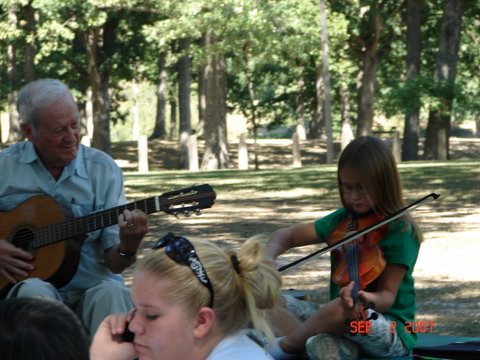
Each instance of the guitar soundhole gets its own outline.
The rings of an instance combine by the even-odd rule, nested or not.
[[[23,228],[25,229],[21,229],[15,233],[13,237],[11,242],[17,247],[18,247],[26,251],[33,252],[33,245],[34,235],[33,231],[27,228]]]

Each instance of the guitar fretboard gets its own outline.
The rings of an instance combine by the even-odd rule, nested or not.
[[[122,205],[117,207],[99,211],[83,216],[71,219],[58,224],[52,224],[36,229],[35,233],[34,248],[40,247],[49,244],[75,237],[86,233],[101,229],[117,224],[119,215],[126,209],[131,211],[136,209],[140,209],[147,214],[160,211],[161,205],[158,196],[148,198]]]

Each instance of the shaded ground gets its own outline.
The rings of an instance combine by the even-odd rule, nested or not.
[[[406,198],[412,201],[430,192],[440,189],[443,201],[426,205],[415,211],[415,216],[419,221],[425,237],[415,271],[418,309],[418,319],[434,323],[434,333],[469,336],[480,336],[480,213],[478,206],[480,199],[480,191],[476,185],[480,179],[480,142],[476,140],[464,141],[452,140],[454,161],[440,164],[441,168],[456,167],[447,182],[442,176],[431,176],[430,172],[439,172],[438,166],[422,166],[421,171],[416,170],[415,166],[400,166],[406,190]],[[143,246],[147,249],[158,236],[170,231],[204,239],[209,237],[223,246],[236,247],[249,236],[261,233],[269,234],[281,227],[321,217],[337,206],[334,172],[330,169],[320,176],[315,172],[290,168],[292,157],[287,143],[261,144],[261,169],[286,169],[275,171],[247,172],[244,179],[240,172],[232,172],[232,176],[210,172],[189,173],[183,172],[160,173],[140,176],[134,173],[125,175],[129,199],[135,199],[196,183],[209,182],[217,192],[216,204],[199,216],[177,218],[160,214],[151,216],[151,232]],[[285,287],[306,290],[313,301],[323,302],[328,299],[328,256],[324,256],[284,272]],[[172,142],[155,142],[150,150],[151,170],[175,169],[176,160],[176,144]],[[130,144],[123,144],[117,148],[116,158],[126,171],[135,169],[136,149]],[[305,144],[302,161],[305,166],[321,163],[324,156],[323,146],[319,143]],[[313,246],[292,251],[280,259],[278,265],[283,265],[310,253],[319,247]],[[302,182],[316,185],[301,188]],[[299,184],[294,188],[288,188],[291,183]],[[127,279],[130,280],[131,271],[127,271]],[[230,181],[227,187],[225,178]]]

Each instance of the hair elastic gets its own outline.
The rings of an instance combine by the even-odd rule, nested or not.
[[[238,259],[236,255],[234,254],[230,256],[231,261],[234,269],[236,273],[240,275],[241,273],[240,264]]]

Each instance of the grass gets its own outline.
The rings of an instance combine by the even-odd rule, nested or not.
[[[480,228],[480,193],[479,189],[480,171],[480,161],[462,161],[401,163],[399,167],[404,186],[404,198],[410,203],[432,192],[440,193],[440,198],[417,209],[413,215],[417,218],[425,235],[415,273],[417,288],[418,318],[435,323],[434,333],[447,335],[478,336],[480,332],[480,282],[477,276],[480,269],[480,246],[477,238]],[[330,164],[297,168],[269,169],[257,171],[226,170],[193,172],[183,171],[156,171],[146,174],[125,172],[128,199],[135,200],[195,184],[208,183],[213,186],[217,194],[216,204],[198,217],[175,217],[155,215],[150,218],[151,229],[142,251],[147,251],[149,243],[168,230],[188,236],[210,239],[225,247],[238,247],[241,242],[253,235],[260,233],[270,234],[279,228],[314,219],[324,215],[339,206],[336,184],[336,168]],[[328,257],[324,256],[285,272],[283,286],[307,291],[313,301],[324,302],[328,297]],[[291,251],[279,260],[279,266],[317,250],[316,245]]]

